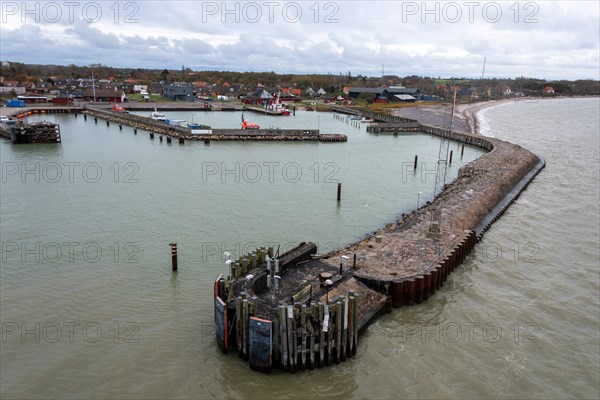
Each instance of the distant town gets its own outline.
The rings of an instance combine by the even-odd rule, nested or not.
[[[2,61],[0,73],[0,101],[2,105],[10,105],[13,100],[20,104],[31,103],[51,103],[59,105],[68,105],[78,101],[99,102],[158,101],[224,101],[235,100],[250,105],[269,105],[277,98],[283,102],[298,102],[302,101],[351,105],[383,105],[393,103],[438,102],[447,98],[448,93],[457,93],[458,102],[471,102],[514,97],[577,96],[600,95],[599,80],[554,81],[522,77],[506,79],[484,77],[477,79],[388,75],[369,77],[350,73],[298,75],[266,72],[194,71],[184,66],[179,70],[165,69],[161,70],[122,68],[115,68],[99,64],[87,66],[28,65],[16,62]]]

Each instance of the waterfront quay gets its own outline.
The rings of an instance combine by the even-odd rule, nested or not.
[[[545,161],[522,147],[500,140],[418,124],[421,132],[486,149],[488,153],[461,168],[456,181],[444,186],[435,199],[363,239],[340,250],[319,256],[316,244],[304,243],[284,255],[273,254],[273,249],[261,248],[236,260],[229,260],[230,274],[216,278],[214,291],[216,336],[218,345],[224,353],[233,349],[256,370],[269,373],[274,367],[291,372],[339,363],[355,354],[359,332],[379,313],[425,301],[443,286],[449,274],[463,262],[483,235],[545,166]],[[416,123],[399,117],[370,115],[372,119],[395,123]]]
[[[170,142],[175,138],[181,145],[186,141],[203,141],[207,143],[211,141],[292,141],[347,142],[347,136],[343,134],[321,134],[317,129],[282,129],[278,128],[266,129],[232,129],[212,128],[207,125],[201,125],[193,129],[167,123],[147,117],[113,110],[110,104],[102,105],[92,104],[83,106],[69,107],[35,106],[11,110],[11,116],[27,113],[33,114],[58,113],[70,113],[77,117],[82,114],[84,119],[93,123],[116,124],[122,130],[124,125],[133,128],[133,133],[137,134],[139,130],[146,131],[153,140],[158,133],[160,140]],[[216,111],[245,111],[242,107],[224,103],[216,107],[207,107],[193,103],[143,103],[122,107],[126,110],[139,111]]]

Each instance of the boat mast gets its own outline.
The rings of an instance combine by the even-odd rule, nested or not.
[[[94,75],[92,72],[92,82],[93,90],[93,94],[94,104],[96,101],[96,93],[95,88]]]
[[[440,193],[444,190],[447,174],[450,138],[453,127],[453,120],[455,115],[456,101],[456,97],[457,93],[455,88],[454,93],[449,129],[450,133],[449,137],[443,136],[442,135],[439,149],[434,187],[433,195],[435,199],[438,184],[441,180]],[[429,232],[429,237],[437,239],[441,239],[442,235],[442,218],[444,202],[442,197],[441,199],[438,208],[431,213]]]

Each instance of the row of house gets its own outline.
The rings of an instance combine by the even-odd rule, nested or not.
[[[350,98],[357,99],[361,94],[366,93],[370,94],[374,96],[374,102],[379,103],[406,102],[414,102],[421,99],[421,91],[417,88],[408,88],[401,86],[390,86],[388,87],[371,88],[367,87],[352,87],[344,88],[344,91]]]

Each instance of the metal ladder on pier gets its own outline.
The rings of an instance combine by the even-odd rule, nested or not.
[[[436,170],[436,177],[434,185],[434,199],[438,192],[438,184],[440,194],[444,189],[446,182],[448,164],[450,137],[442,136],[439,148]],[[443,198],[442,198],[437,209],[432,212],[429,229],[429,237],[436,239],[441,239],[442,235],[442,215],[444,203]],[[449,128],[450,134],[452,131],[456,105],[456,89],[454,92],[450,120]],[[446,114],[446,105],[442,125],[445,129]]]

